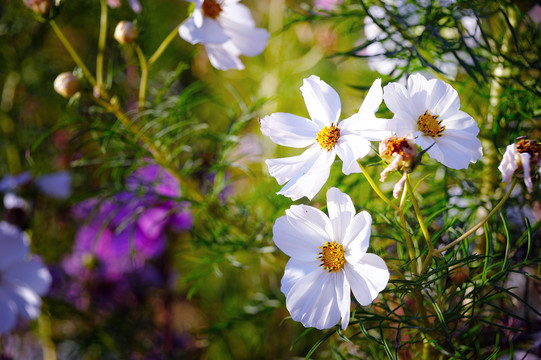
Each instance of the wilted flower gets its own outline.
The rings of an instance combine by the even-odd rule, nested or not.
[[[40,259],[33,257],[29,254],[29,237],[13,225],[4,222],[0,222],[0,266],[0,335],[10,332],[17,323],[17,319],[30,320],[37,318],[40,314],[41,302],[40,295],[44,295],[48,291],[51,281],[51,275]]]
[[[195,3],[195,8],[191,16],[179,26],[179,33],[182,38],[192,44],[200,43],[205,45],[211,64],[219,70],[238,69],[245,69],[239,58],[240,55],[253,56],[259,55],[266,47],[269,34],[265,29],[256,28],[249,9],[237,0],[185,0]]]
[[[539,166],[539,172],[541,175],[541,144],[538,144],[535,140],[531,140],[524,138],[519,138],[517,142],[507,146],[501,162],[498,168],[502,174],[502,181],[507,183],[511,182],[512,175],[519,169],[523,171],[524,181],[528,192],[533,192],[533,185],[531,177],[532,170],[535,171],[535,167]]]
[[[36,13],[40,15],[46,15],[50,12],[54,5],[54,0],[23,0],[25,5],[30,9]]]
[[[137,0],[128,0],[128,2],[133,11],[137,13],[140,13],[142,9],[140,2]],[[119,0],[107,0],[107,4],[111,7],[113,8],[117,8],[121,6],[121,1]]]
[[[167,171],[157,165],[149,165],[137,170],[129,176],[126,182],[127,191],[122,192],[109,199],[90,199],[74,207],[74,217],[82,221],[91,219],[88,223],[79,228],[74,245],[73,254],[66,258],[63,263],[65,271],[72,276],[84,276],[94,269],[107,280],[116,280],[123,274],[140,268],[147,259],[155,258],[163,252],[166,246],[166,230],[185,231],[192,227],[192,217],[185,203],[178,203],[175,199],[180,196],[179,182]]]
[[[409,77],[407,83],[407,88],[398,83],[391,83],[385,86],[383,97],[386,105],[395,114],[389,122],[389,129],[399,136],[406,136],[411,133],[416,143],[432,157],[446,166],[455,169],[467,168],[470,162],[475,163],[482,155],[482,145],[477,136],[479,129],[477,124],[471,116],[460,110],[460,100],[456,91],[448,84],[438,79],[428,80],[417,72]]]
[[[78,90],[78,80],[72,72],[64,72],[59,74],[54,81],[54,88],[57,93],[66,98],[71,98]]]
[[[120,21],[117,25],[114,32],[114,38],[121,44],[125,44],[133,42],[137,38],[138,34],[137,29],[133,23],[129,21]]]
[[[403,175],[399,181],[395,185],[393,191],[393,195],[396,199],[402,189],[407,177],[407,171],[415,166],[415,160],[417,153],[417,149],[412,137],[404,137],[400,138],[394,137],[390,137],[381,141],[379,145],[379,152],[382,159],[386,161],[389,165],[384,169],[380,175],[380,181],[385,181],[388,172],[395,170],[403,170]]]
[[[315,196],[329,177],[331,166],[337,155],[343,160],[342,172],[347,175],[362,172],[357,162],[371,151],[370,140],[380,140],[391,134],[384,130],[387,121],[374,117],[382,101],[381,79],[377,79],[371,87],[358,113],[340,122],[341,104],[339,97],[335,90],[317,76],[312,76],[304,80],[301,90],[308,111],[312,120],[286,113],[274,113],[261,119],[261,130],[263,134],[270,137],[272,141],[279,145],[298,148],[309,147],[302,155],[281,159],[272,159],[266,160],[271,176],[275,177],[280,185],[287,183],[278,193],[296,200],[304,196],[311,199]]]
[[[314,327],[320,329],[330,328],[341,320],[342,330],[348,326],[350,315],[351,290],[361,306],[369,305],[387,285],[390,275],[384,260],[375,254],[367,253],[370,238],[372,218],[365,210],[355,215],[355,209],[350,197],[336,188],[332,188],[327,191],[327,205],[329,217],[314,207],[303,205],[293,205],[286,211],[286,215],[277,219],[273,229],[273,240],[278,247],[291,258],[288,262],[282,280],[281,291],[286,295],[286,305],[293,319],[300,322],[306,327]]]

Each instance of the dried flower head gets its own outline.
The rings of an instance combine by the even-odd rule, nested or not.
[[[27,7],[37,14],[42,15],[48,15],[54,5],[54,1],[52,0],[23,0],[26,7]]]
[[[380,174],[380,181],[385,181],[388,172],[395,170],[403,170],[403,176],[395,185],[393,191],[393,195],[396,199],[402,189],[407,176],[407,171],[413,169],[415,165],[415,161],[417,153],[417,149],[413,137],[403,137],[399,138],[394,136],[382,140],[379,145],[379,151],[381,158],[389,164]]]
[[[535,172],[535,167],[538,166],[540,167],[539,171],[541,172],[541,145],[534,140],[531,140],[525,137],[519,137],[515,143],[508,145],[498,168],[502,174],[502,181],[507,183],[511,181],[512,175],[518,171],[521,171],[528,192],[533,192],[533,184],[531,176],[532,170]]]

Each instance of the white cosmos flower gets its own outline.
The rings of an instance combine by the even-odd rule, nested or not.
[[[196,4],[192,15],[179,26],[179,33],[182,38],[192,44],[205,44],[211,65],[220,70],[237,69],[245,69],[239,58],[240,55],[253,56],[259,55],[266,47],[269,34],[265,29],[256,28],[249,9],[237,0],[185,0]]]
[[[29,256],[29,238],[16,227],[6,222],[0,222],[0,265],[0,335],[10,332],[16,324],[18,319],[35,319],[40,315],[41,299],[39,295],[43,295],[48,291],[51,281],[50,273],[40,260]]]
[[[340,122],[341,104],[339,97],[335,90],[317,76],[311,76],[304,81],[301,91],[311,120],[287,113],[274,113],[261,119],[261,130],[263,134],[270,137],[272,141],[279,145],[297,148],[309,147],[300,155],[286,158],[265,160],[271,175],[282,185],[288,183],[278,193],[296,200],[304,196],[311,199],[315,196],[329,177],[331,165],[334,161],[337,154],[343,162],[342,172],[347,175],[362,172],[357,162],[371,151],[370,141],[380,140],[389,136],[390,132],[386,130],[387,120],[379,119],[374,116],[382,101],[381,79],[377,79],[371,87],[358,113]]]
[[[383,97],[386,105],[395,114],[389,122],[389,129],[399,136],[413,135],[415,142],[433,158],[450,168],[457,169],[467,168],[470,162],[475,163],[482,155],[482,146],[480,141],[477,137],[479,130],[477,123],[471,116],[460,110],[460,100],[456,91],[448,84],[438,79],[427,80],[423,75],[417,73],[408,77],[407,88],[397,83],[391,83],[385,86]]]
[[[361,306],[369,305],[387,285],[390,275],[384,260],[377,255],[367,252],[371,230],[371,217],[365,210],[355,215],[355,209],[350,197],[336,188],[330,188],[327,193],[328,218],[321,210],[305,205],[293,205],[286,211],[286,215],[277,219],[273,229],[273,240],[278,247],[291,258],[287,263],[280,290],[286,295],[286,306],[293,319],[300,322],[306,327],[325,329],[335,325],[341,320],[342,330],[348,326],[350,316],[351,290]]]
[[[533,183],[531,177],[531,173],[537,165],[539,168],[539,172],[541,176],[541,145],[534,141],[526,139],[521,139],[517,142],[507,146],[501,162],[498,168],[502,175],[502,181],[507,183],[511,182],[512,177],[516,170],[520,168],[522,170],[525,184],[529,193],[533,192]]]

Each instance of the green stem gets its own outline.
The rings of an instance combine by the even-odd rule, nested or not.
[[[427,243],[428,248],[431,253],[434,249],[431,239],[419,206],[409,180],[409,173],[406,179],[407,190],[410,198],[412,202],[415,213],[423,234]]]
[[[402,191],[402,195],[399,208],[398,213],[400,219],[401,225],[403,229],[409,256],[410,260],[410,267],[413,274],[418,274],[417,269],[414,262],[416,257],[414,246],[409,233],[403,210],[405,205],[406,195],[406,190]]]
[[[179,25],[178,27],[177,25],[171,32],[162,42],[158,48],[153,55],[149,58],[148,63],[148,67],[150,68],[155,61],[159,58],[171,42],[175,39],[178,34]]]
[[[84,63],[80,58],[75,50],[71,45],[68,39],[64,35],[54,20],[50,20],[49,22],[51,26],[70,55],[75,62],[78,67],[80,67],[83,73],[92,86],[96,86],[97,84],[96,80],[90,72]]]
[[[440,254],[458,244],[476,231],[488,221],[503,205],[509,197],[517,182],[517,178],[515,177],[507,192],[497,205],[493,209],[490,213],[477,224],[461,236],[449,244],[432,252],[436,255]]]
[[[101,89],[103,86],[103,70],[104,54],[106,42],[107,30],[107,22],[108,18],[107,14],[108,8],[106,0],[100,0],[101,6],[100,28],[99,33],[98,51],[97,55],[96,64],[96,70],[97,86],[101,94]]]
[[[359,162],[358,162],[363,174],[368,182],[372,188],[376,193],[384,202],[390,206],[396,211],[400,211],[400,209],[390,200],[386,197],[373,180],[368,173],[366,168]]]
[[[409,173],[406,180],[406,185],[409,196],[412,202],[415,213],[422,232],[427,244],[428,250],[428,255],[422,263],[421,270],[421,274],[425,273],[433,258],[434,252],[434,247],[431,239],[430,234],[425,223],[419,206],[412,188],[411,184],[409,180]]]
[[[139,111],[142,111],[144,109],[145,105],[146,92],[148,79],[148,67],[147,62],[143,53],[139,45],[135,44],[134,47],[136,52],[139,59],[140,66],[141,70],[140,84],[139,89]]]

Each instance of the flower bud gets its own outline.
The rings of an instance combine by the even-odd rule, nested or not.
[[[36,13],[40,15],[48,15],[52,8],[54,4],[54,0],[23,0],[25,5],[30,9]]]
[[[128,21],[120,21],[115,28],[114,37],[120,44],[125,44],[133,42],[137,38],[138,34],[137,29],[133,23]]]
[[[55,91],[61,95],[66,98],[70,98],[77,92],[78,88],[78,80],[73,73],[69,72],[65,72],[58,75],[54,82],[54,87]]]

